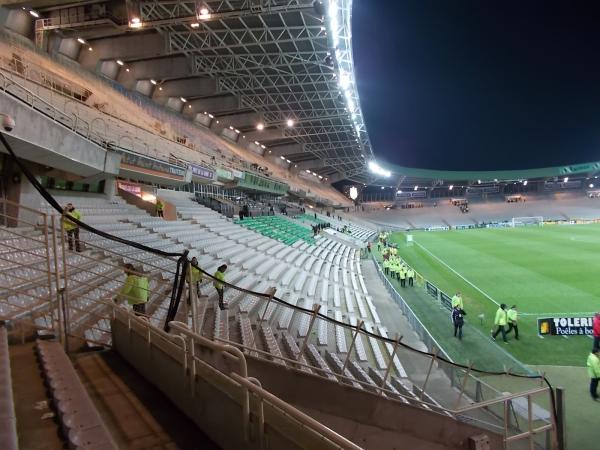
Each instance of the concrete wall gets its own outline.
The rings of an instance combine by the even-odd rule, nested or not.
[[[483,433],[490,437],[490,450],[499,450],[503,448],[502,437],[440,414],[379,397],[288,368],[260,359],[247,356],[248,374],[257,378],[265,389],[296,407],[304,410],[330,427],[365,448],[378,450],[404,448],[419,450],[468,449],[468,438]],[[118,321],[113,321],[113,347],[126,358],[147,378],[166,394],[187,414],[218,443],[226,443],[225,448],[252,448],[247,446],[231,447],[232,440],[236,437],[238,411],[226,404],[216,403],[215,413],[222,422],[215,423],[214,417],[208,417],[203,409],[205,381],[198,380],[197,385],[201,391],[194,399],[186,395],[185,382],[182,378],[182,367],[176,361],[162,362],[170,356],[160,354],[154,349],[148,350],[146,344],[133,333],[128,333],[126,327]],[[236,372],[235,364],[206,349],[197,349],[196,354],[203,360],[225,373]],[[220,436],[224,423],[228,423],[230,432],[228,436]]]
[[[114,175],[118,174],[120,158],[117,154],[106,150],[80,136],[64,126],[53,121],[41,113],[0,91],[0,103],[2,107],[2,112],[13,117],[15,121],[15,127],[7,138],[17,156],[33,162],[84,176],[91,176],[103,171]],[[5,152],[3,147],[0,151]]]

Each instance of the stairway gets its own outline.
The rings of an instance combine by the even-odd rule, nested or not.
[[[79,378],[106,428],[119,449],[219,449],[208,438],[157,389],[149,383],[114,351],[80,353],[71,356],[71,361]],[[35,351],[35,341],[2,346],[10,357],[10,367],[7,371],[12,384],[18,446],[8,446],[11,426],[4,426],[4,419],[0,427],[0,441],[3,449],[61,450],[69,446],[54,405]],[[0,419],[11,415],[0,412]],[[5,383],[9,390],[11,384]]]

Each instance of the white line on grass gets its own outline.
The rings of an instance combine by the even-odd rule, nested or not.
[[[430,255],[459,277],[495,304],[495,305],[500,306],[500,303],[496,301],[490,296],[474,284],[468,280],[462,275],[444,261],[430,251],[421,244],[415,241],[415,244],[421,248]]]
[[[495,300],[489,295],[467,279],[444,261],[429,250],[421,244],[414,240],[414,243],[442,264],[460,278],[475,289],[482,294],[496,305],[500,307],[500,303]],[[530,313],[520,312],[519,314],[522,316],[544,316],[555,317],[559,315],[562,316],[592,316],[596,313],[592,312],[568,312],[562,313],[552,312],[534,313]]]

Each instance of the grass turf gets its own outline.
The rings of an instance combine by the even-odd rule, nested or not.
[[[543,227],[526,227],[514,229],[482,229],[441,232],[413,232],[415,245],[407,247],[403,232],[391,235],[392,242],[398,243],[401,256],[421,274],[451,296],[457,289],[462,292],[468,317],[465,332],[471,327],[480,329],[479,335],[489,335],[497,305],[491,299],[508,305],[517,304],[519,309],[519,321],[520,341],[511,338],[508,345],[496,343],[522,362],[529,364],[584,366],[592,341],[586,336],[562,337],[555,336],[542,338],[537,337],[537,317],[570,315],[574,313],[600,310],[598,282],[600,271],[600,225],[555,226],[547,225]],[[452,343],[454,358],[464,361],[495,357],[481,353],[483,349]],[[439,317],[432,320],[425,311],[415,311],[433,333],[439,328]],[[419,309],[418,301],[425,301],[423,295],[408,301],[414,308]],[[486,316],[482,325],[476,317],[482,312]],[[452,336],[440,337],[442,345]],[[440,260],[452,268],[456,273],[443,264]],[[470,282],[465,281],[457,273]]]

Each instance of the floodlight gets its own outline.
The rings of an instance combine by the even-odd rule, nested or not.
[[[284,156],[280,156],[280,159],[285,160],[285,157]]]
[[[157,85],[157,81],[153,79],[150,79],[150,81],[153,85]]]
[[[351,186],[349,191],[349,195],[352,200],[356,200],[358,196],[358,190],[355,186]]]
[[[288,119],[287,122],[286,121],[288,127],[293,127],[294,125],[294,121],[292,119]]]
[[[308,172],[310,175],[311,171],[307,169],[305,170],[307,174]]]
[[[528,180],[524,180],[523,183],[524,186],[527,186],[528,182]]]
[[[85,44],[85,40],[81,38],[77,38],[77,41],[81,44]]]
[[[194,22],[189,25],[193,28],[197,28],[201,25],[199,23],[195,22]]]
[[[594,188],[594,184],[592,183],[590,183],[589,186],[589,188]]]
[[[381,186],[381,190],[385,189],[385,187],[383,186]]]
[[[455,186],[451,185],[449,186],[449,190],[453,190],[453,187]]]
[[[259,146],[263,149],[266,149],[266,146],[263,144],[262,144]],[[271,152],[270,150],[269,153]]]
[[[137,17],[132,17],[129,23],[129,27],[132,28],[140,28],[142,27],[142,23],[140,19]]]
[[[258,146],[260,146],[260,143],[258,141],[254,141],[254,144]]]
[[[414,187],[414,191],[417,191],[418,189],[418,185],[415,185]]]
[[[402,194],[402,190],[397,190],[397,194]]]
[[[180,100],[185,103],[186,101],[187,103],[187,99],[183,97],[180,97]]]
[[[481,184],[481,180],[477,180],[477,183],[480,184]]]
[[[348,73],[344,71],[340,71],[340,75],[339,84],[341,88],[345,90],[346,89],[350,86],[350,81],[351,83],[350,77]]]
[[[36,18],[39,18],[39,14],[35,11],[33,10],[31,10],[29,11],[30,15],[31,15]]]
[[[89,46],[88,51],[93,51],[93,49],[94,48],[90,47]]]
[[[566,183],[568,182],[569,178],[570,177],[565,177],[563,181]]]
[[[256,125],[256,129],[260,131],[262,131],[264,129],[264,125],[263,123],[259,123]]]
[[[127,71],[125,72],[130,72],[130,69],[128,68],[124,69]]]
[[[378,175],[385,177],[389,177],[391,176],[391,172],[382,168],[374,161],[370,161],[368,165],[370,171]]]
[[[121,60],[120,59],[116,60],[116,63],[121,66],[125,65],[123,64],[125,63]]]

